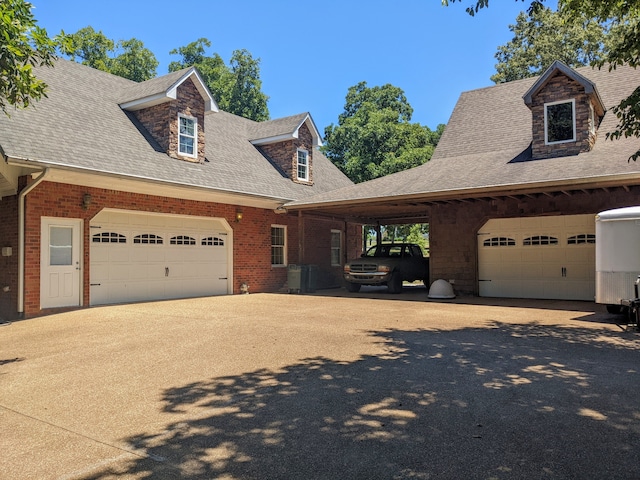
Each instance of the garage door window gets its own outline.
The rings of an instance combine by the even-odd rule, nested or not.
[[[201,245],[204,246],[224,246],[224,239],[217,237],[207,237],[202,239]]]
[[[558,245],[558,240],[556,237],[543,235],[533,236],[524,239],[523,244],[525,246],[531,246],[552,245]]]
[[[485,247],[510,246],[515,246],[516,244],[515,239],[506,237],[494,237],[492,238],[486,239],[483,243],[484,248]]]
[[[154,234],[141,234],[134,237],[133,244],[163,244],[163,238]]]
[[[92,243],[126,243],[126,236],[115,232],[102,232],[92,235]]]
[[[597,243],[596,242],[595,234],[578,234],[580,235],[575,235],[568,238],[567,243],[569,245],[593,244]]]
[[[196,242],[194,238],[188,236],[184,236],[180,235],[181,236],[176,236],[171,238],[170,240],[170,244],[173,245],[196,245]]]

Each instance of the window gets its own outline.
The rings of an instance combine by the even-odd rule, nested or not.
[[[569,101],[555,102],[545,104],[545,144],[551,144],[575,141],[575,99]]]
[[[126,243],[126,238],[124,235],[114,232],[103,232],[92,235],[92,243]]]
[[[154,234],[141,234],[134,237],[133,244],[163,244],[163,238]]]
[[[178,116],[179,126],[179,153],[186,156],[197,157],[197,122],[196,118],[180,115]]]
[[[558,245],[558,239],[555,237],[543,235],[534,236],[530,237],[524,239],[523,245],[528,246],[551,245]]]
[[[286,227],[284,226],[273,225],[271,228],[271,262],[272,266],[286,266]]]
[[[342,257],[342,232],[338,230],[331,230],[331,266],[340,266]]]
[[[483,243],[484,248],[485,247],[508,246],[515,246],[516,244],[515,240],[511,238],[505,237],[494,237],[492,238],[486,239]]]
[[[175,236],[170,239],[170,244],[173,245],[196,245],[196,242],[194,238],[188,236],[178,235],[180,236]]]
[[[308,181],[309,179],[308,151],[299,149],[297,151],[297,178],[300,180]]]
[[[201,244],[203,246],[224,246],[224,239],[217,237],[207,237],[202,239]]]
[[[570,236],[567,241],[568,245],[596,244],[596,239],[595,234],[577,234],[579,235]]]

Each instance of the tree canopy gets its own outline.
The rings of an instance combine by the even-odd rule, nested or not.
[[[90,25],[68,36],[69,43],[62,53],[74,61],[80,60],[82,64],[138,82],[154,78],[159,64],[154,54],[144,46],[143,42],[135,38],[116,42],[104,35],[102,31],[96,32]]]
[[[269,120],[269,113],[267,104],[268,98],[262,91],[262,82],[260,78],[259,59],[254,59],[249,51],[243,49],[234,51],[228,67],[219,54],[205,55],[205,49],[211,46],[211,42],[205,38],[201,38],[185,46],[172,50],[169,54],[182,56],[182,60],[170,62],[169,71],[173,72],[191,66],[196,66],[217,102],[219,107],[225,111],[257,121]]]
[[[401,89],[390,84],[382,86],[368,87],[365,81],[360,83],[349,88],[343,112],[338,116],[338,125],[330,124],[325,130],[325,144],[322,148],[324,154],[352,180],[357,183],[393,173],[423,164],[430,159],[445,126],[440,124],[435,131],[416,123],[411,123],[413,110]]]
[[[595,67],[614,69],[618,66],[628,65],[636,69],[640,64],[640,0],[558,0],[558,11],[567,18],[575,21],[582,18],[592,19],[602,24],[606,23],[610,27],[611,37],[603,55],[590,63]],[[629,96],[612,109],[618,118],[618,124],[616,130],[606,135],[610,139],[616,139],[622,137],[640,137],[640,86]],[[471,0],[465,11],[471,15],[477,14],[480,10],[489,6],[489,0]],[[528,12],[534,12],[542,8],[544,0],[534,0],[530,2]],[[629,158],[636,161],[640,156],[640,149]],[[467,0],[451,0],[451,3],[458,2],[468,3]],[[450,0],[441,0],[443,5],[448,5]]]
[[[546,7],[519,13],[515,24],[508,27],[514,34],[513,39],[498,48],[495,57],[498,61],[495,74],[490,79],[496,83],[508,82],[542,74],[556,59],[573,68],[591,64],[602,59],[608,29],[607,25],[585,17],[566,18],[562,15]]]
[[[51,66],[55,58],[56,48],[62,37],[52,39],[48,37],[46,30],[38,26],[31,10],[33,5],[23,0],[1,0],[0,6],[0,107],[4,113],[8,114],[8,107],[24,108],[46,95],[46,84],[34,76],[33,67],[38,66]]]

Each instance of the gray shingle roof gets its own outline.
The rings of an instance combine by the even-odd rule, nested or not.
[[[129,86],[123,90],[118,103],[125,103],[131,101],[166,92],[188,72],[193,68],[191,67],[187,68],[145,81],[140,83],[134,82]]]
[[[440,197],[468,192],[470,196],[485,190],[506,191],[514,187],[533,186],[548,183],[571,185],[593,183],[614,177],[631,176],[640,178],[640,162],[628,162],[628,157],[640,148],[640,139],[633,137],[612,141],[606,139],[606,133],[615,129],[618,120],[611,110],[607,112],[599,128],[595,146],[591,151],[577,155],[539,160],[517,161],[523,152],[527,151],[532,141],[532,114],[522,98],[538,78],[530,78],[462,93],[457,103],[432,159],[424,165],[405,171],[296,202],[289,206],[363,201],[383,197],[398,197],[418,195]],[[584,67],[576,70],[596,85],[605,106],[611,107],[630,94],[640,83],[640,71],[629,67],[620,67],[610,72],[605,67],[601,70]]]
[[[200,164],[176,160],[157,150],[152,142],[148,141],[118,104],[123,101],[123,92],[137,90],[134,82],[65,60],[58,60],[54,68],[39,69],[36,74],[49,85],[48,96],[29,109],[11,112],[11,117],[0,116],[0,147],[8,157],[27,160],[41,166],[53,166],[147,180],[157,183],[191,186],[220,191],[241,193],[253,196],[289,200],[301,199],[351,184],[350,180],[317,150],[313,152],[314,186],[296,184],[281,175],[250,142],[250,133],[256,130],[258,123],[223,112],[213,112],[205,116],[206,154],[207,162]],[[175,72],[150,83],[153,89],[173,81],[181,72]]]

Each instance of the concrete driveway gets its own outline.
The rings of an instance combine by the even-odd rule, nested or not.
[[[310,295],[258,294],[102,307],[0,325],[0,479],[23,479],[533,479],[640,479],[640,334],[617,327],[601,307],[588,303],[462,299],[447,303],[425,301],[426,291],[404,300],[386,294],[348,296],[338,291]]]

